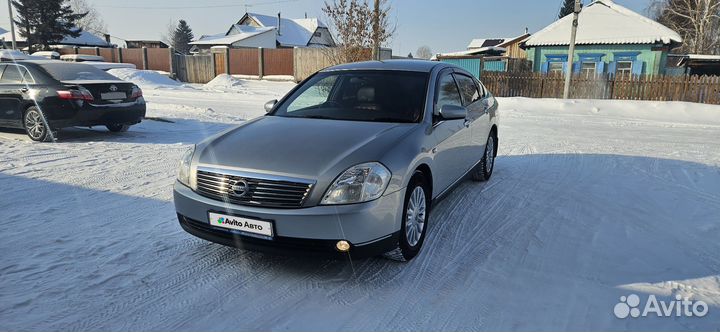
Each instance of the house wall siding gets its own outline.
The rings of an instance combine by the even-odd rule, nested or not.
[[[653,75],[660,74],[664,74],[664,67],[663,62],[667,62],[667,51],[657,49],[652,45],[580,45],[576,46],[575,58],[573,62],[579,61],[581,53],[601,53],[606,55],[601,59],[607,64],[614,61],[614,53],[619,52],[640,52],[636,58],[644,63],[643,70],[643,74]],[[547,61],[546,55],[561,54],[567,55],[568,51],[568,46],[545,46],[541,47],[533,47],[528,49],[527,54],[527,58],[533,62],[533,71],[537,72],[541,71],[543,62]]]

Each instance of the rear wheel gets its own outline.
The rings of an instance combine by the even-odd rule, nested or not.
[[[55,135],[55,133],[48,134],[48,127],[43,116],[41,112],[37,107],[34,106],[27,109],[24,114],[23,119],[23,124],[27,134],[33,141],[37,141],[41,142],[50,141]]]
[[[408,261],[415,257],[420,251],[425,239],[428,227],[430,202],[430,193],[424,177],[421,172],[416,172],[407,188],[404,201],[404,205],[401,228],[398,244],[396,249],[386,254],[388,258],[401,261]]]
[[[478,165],[476,170],[472,174],[473,180],[478,181],[485,181],[489,180],[492,175],[494,167],[496,155],[497,145],[497,138],[495,134],[491,133],[486,144],[485,150],[481,161]]]
[[[109,124],[111,125],[106,125],[106,128],[111,132],[126,132],[129,130],[130,126],[131,125],[115,124]]]

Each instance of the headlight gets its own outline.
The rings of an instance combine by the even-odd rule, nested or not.
[[[179,167],[178,176],[178,181],[187,186],[190,187],[191,164],[195,150],[195,146],[184,153],[181,159]]]
[[[391,177],[390,171],[380,163],[372,162],[354,166],[343,172],[328,189],[323,198],[321,204],[325,205],[348,204],[365,202],[377,199],[383,194],[388,184]]]

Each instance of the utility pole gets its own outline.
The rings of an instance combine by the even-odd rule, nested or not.
[[[565,81],[563,98],[568,99],[570,95],[570,90],[571,82],[573,71],[573,65],[574,59],[577,30],[578,28],[579,14],[582,8],[581,4],[581,0],[575,0],[575,6],[573,16],[573,20],[571,30],[571,36],[570,40],[568,56],[567,65],[567,69],[565,75]]]
[[[374,0],[374,7],[373,30],[373,52],[374,60],[380,60],[380,40],[379,42],[380,34],[380,0]]]
[[[16,43],[15,28],[14,17],[12,7],[12,0],[8,0],[8,4],[9,16],[11,30],[12,40],[12,49],[16,51],[17,46]]]

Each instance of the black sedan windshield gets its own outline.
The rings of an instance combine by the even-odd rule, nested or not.
[[[337,72],[320,73],[307,82],[290,96],[276,111],[273,115],[287,117],[295,117],[358,121],[392,122],[411,123],[419,122],[422,117],[425,102],[428,74],[424,73],[401,71],[341,71]]]
[[[86,80],[119,80],[118,78],[95,67],[89,65],[78,63],[63,62],[57,61],[59,62],[48,63],[40,65],[50,76],[59,81]]]

